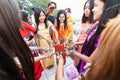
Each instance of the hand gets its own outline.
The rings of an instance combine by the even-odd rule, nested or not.
[[[70,55],[71,54],[74,54],[76,52],[73,48],[73,50],[69,50]]]
[[[46,47],[40,47],[39,46],[40,50],[48,51],[50,49]]]
[[[55,44],[60,44],[60,41],[57,39],[56,38]]]
[[[64,44],[67,44],[68,43],[68,39],[67,38],[64,42]]]
[[[62,51],[61,53],[59,53],[56,57],[58,60],[63,59],[62,55]]]
[[[33,42],[33,38],[32,40],[26,41],[27,45],[29,45]]]
[[[77,44],[73,43],[69,46],[69,49],[71,49]]]
[[[85,64],[84,69],[86,69],[91,66],[91,63],[86,63],[86,66]]]
[[[48,58],[52,57],[52,54],[51,53],[47,53],[45,54],[44,54],[46,58]]]
[[[71,53],[67,50],[65,50],[65,53],[68,57],[70,54]]]

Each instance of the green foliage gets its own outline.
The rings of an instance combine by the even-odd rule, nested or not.
[[[46,12],[47,10],[47,6],[50,1],[51,0],[17,0],[19,4],[23,6],[28,10],[29,14],[32,14],[32,12],[31,8],[34,7],[42,7]]]

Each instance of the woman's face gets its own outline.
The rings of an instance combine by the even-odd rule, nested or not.
[[[54,12],[56,8],[55,4],[52,3],[48,8],[49,13],[50,12]]]
[[[88,1],[85,6],[84,11],[85,17],[89,17],[90,15],[90,5]]]
[[[100,0],[95,0],[94,3],[94,7],[92,11],[93,11],[93,18],[95,21],[99,21],[103,12],[104,6],[104,2]]]
[[[45,14],[41,11],[39,18],[39,22],[44,22],[45,18],[46,18]]]
[[[62,13],[61,15],[60,13],[59,19],[60,23],[63,23],[65,19],[65,15]]]

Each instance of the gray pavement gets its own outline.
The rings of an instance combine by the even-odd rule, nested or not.
[[[46,69],[42,72],[42,76],[41,76],[40,80],[55,80],[55,75],[57,67],[56,63],[56,59],[55,58],[55,63],[54,67],[50,69]],[[64,74],[65,80],[69,80],[67,77],[65,71],[66,73],[66,68],[71,65],[73,65],[73,59],[72,61],[71,57],[67,57],[66,64],[64,66]],[[55,56],[54,55],[54,57],[55,57]]]

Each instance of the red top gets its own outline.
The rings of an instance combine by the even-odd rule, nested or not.
[[[26,27],[25,28],[25,29],[20,28],[20,32],[23,38],[29,36],[29,31],[33,33],[37,33],[37,30],[33,27],[27,23],[23,21],[21,21],[22,26]]]

